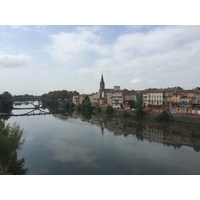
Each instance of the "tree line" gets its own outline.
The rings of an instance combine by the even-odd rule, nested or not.
[[[52,113],[55,113],[59,111],[68,110],[73,110],[75,106],[73,103],[73,96],[78,95],[80,94],[76,91],[58,90],[55,91],[51,91],[46,94],[43,94],[42,97],[42,104],[43,106],[48,108]]]
[[[49,100],[47,99],[52,100],[50,99],[59,100],[66,100],[72,102],[72,99],[74,95],[78,95],[80,94],[76,91],[59,90],[58,90],[54,91],[50,91],[49,93],[45,94],[42,95],[42,99],[46,99]]]
[[[12,94],[7,91],[6,91],[1,94],[0,95],[0,113],[3,112],[8,113],[6,112],[10,112],[12,108],[12,104],[11,100],[13,96],[12,95]]]

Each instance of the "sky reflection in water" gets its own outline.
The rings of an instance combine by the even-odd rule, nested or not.
[[[117,136],[113,131],[107,129],[105,124],[99,123],[104,126],[103,131],[99,124],[89,123],[78,118],[72,118],[60,119],[59,116],[55,117],[51,115],[47,115],[43,116],[17,117],[12,117],[7,121],[11,123],[16,122],[24,129],[24,135],[27,139],[23,148],[19,153],[19,156],[25,158],[25,165],[29,170],[28,174],[82,174],[105,174],[109,175],[116,174],[200,174],[200,153],[195,151],[190,147],[184,145],[179,148],[175,148],[172,146],[168,146],[158,142],[151,142],[147,139],[140,140],[134,135],[129,135],[126,137],[118,130]]]

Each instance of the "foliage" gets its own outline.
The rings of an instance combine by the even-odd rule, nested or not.
[[[100,114],[102,112],[102,108],[100,107],[93,107],[92,112],[93,110],[93,114]]]
[[[78,95],[79,93],[75,91],[59,90],[57,91],[51,91],[47,94],[43,94],[42,97],[42,102],[43,106],[49,108],[50,112],[58,112],[59,108],[60,109],[64,110],[63,109],[68,111],[71,110],[75,109],[75,105],[73,104],[72,99],[74,95]]]
[[[72,99],[74,95],[78,95],[80,94],[76,91],[59,90],[58,90],[56,91],[51,91],[47,94],[42,95],[43,100],[44,99],[48,99],[59,100],[57,99],[64,100],[69,100],[67,101],[72,102]]]
[[[87,113],[92,112],[92,105],[90,101],[90,98],[87,96],[86,96],[81,105],[81,110],[82,112],[86,112]]]
[[[130,117],[130,114],[126,111],[124,109],[123,113],[123,117],[125,117],[123,118]]]
[[[2,101],[7,100],[11,100],[12,98],[11,92],[10,94],[8,91],[7,91],[3,92],[3,94],[1,96]]]
[[[0,112],[3,112],[3,106],[1,100],[0,103]]]
[[[136,104],[135,106],[135,101],[131,100],[129,101],[128,102],[130,109],[135,108]]]
[[[157,122],[158,121],[161,121],[168,122],[172,120],[172,116],[170,116],[170,114],[166,111],[164,111],[156,117]]]
[[[83,99],[82,103],[77,105],[76,107],[76,111],[81,112],[83,113],[81,114],[86,113],[92,113],[93,109],[92,104],[90,101],[90,99],[87,95],[84,100]]]
[[[12,100],[11,102],[12,97],[11,93],[10,93],[6,91],[4,92],[2,93],[4,94],[0,94],[0,112],[10,112],[12,109]]]
[[[107,105],[106,108],[106,112],[105,110],[106,114],[113,114],[114,112],[114,110],[112,106],[111,105]]]
[[[97,113],[101,113],[102,110],[101,107],[97,107]]]
[[[26,169],[28,168],[24,168],[24,158],[20,159],[17,158],[17,150],[19,150],[23,145],[25,140],[23,139],[22,138],[23,131],[20,129],[19,125],[13,124],[15,125],[4,125],[6,124],[2,121],[0,121],[0,174],[11,174],[15,175],[26,174],[28,170]]]
[[[138,93],[136,96],[136,117],[139,118],[143,117],[145,113],[143,110],[143,94],[142,93]]]
[[[81,104],[78,104],[76,107],[76,111],[81,112]]]

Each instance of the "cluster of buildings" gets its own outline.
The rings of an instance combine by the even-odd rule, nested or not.
[[[102,74],[101,79],[99,92],[91,94],[84,94],[73,96],[73,103],[76,105],[81,104],[87,95],[91,102],[93,107],[105,107],[110,104],[113,108],[117,108],[130,109],[135,105],[136,100],[136,96],[139,92],[143,94],[143,100],[144,110],[155,111],[161,111],[165,110],[175,114],[180,113],[200,114],[200,86],[194,89],[188,90],[184,90],[183,88],[179,87],[165,88],[161,89],[151,88],[143,90],[137,91],[134,90],[120,89],[120,86],[115,86],[111,89],[106,89],[104,79]]]

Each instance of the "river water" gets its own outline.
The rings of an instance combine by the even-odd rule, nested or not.
[[[116,118],[93,117],[87,118],[78,115],[75,113],[71,116],[60,114],[56,114],[25,116],[12,116],[6,122],[12,124],[17,122],[24,131],[25,143],[23,147],[18,153],[19,158],[25,157],[25,165],[28,169],[28,174],[33,175],[63,175],[67,174],[74,175],[80,175],[84,174],[89,175],[142,175],[159,174],[163,175],[168,174],[200,174],[200,138],[187,134],[187,129],[180,127],[163,126],[154,124],[138,123],[128,120]],[[200,129],[194,129],[188,128],[188,132],[191,131],[193,135],[197,134]],[[15,113],[29,112],[29,110],[14,110]]]

